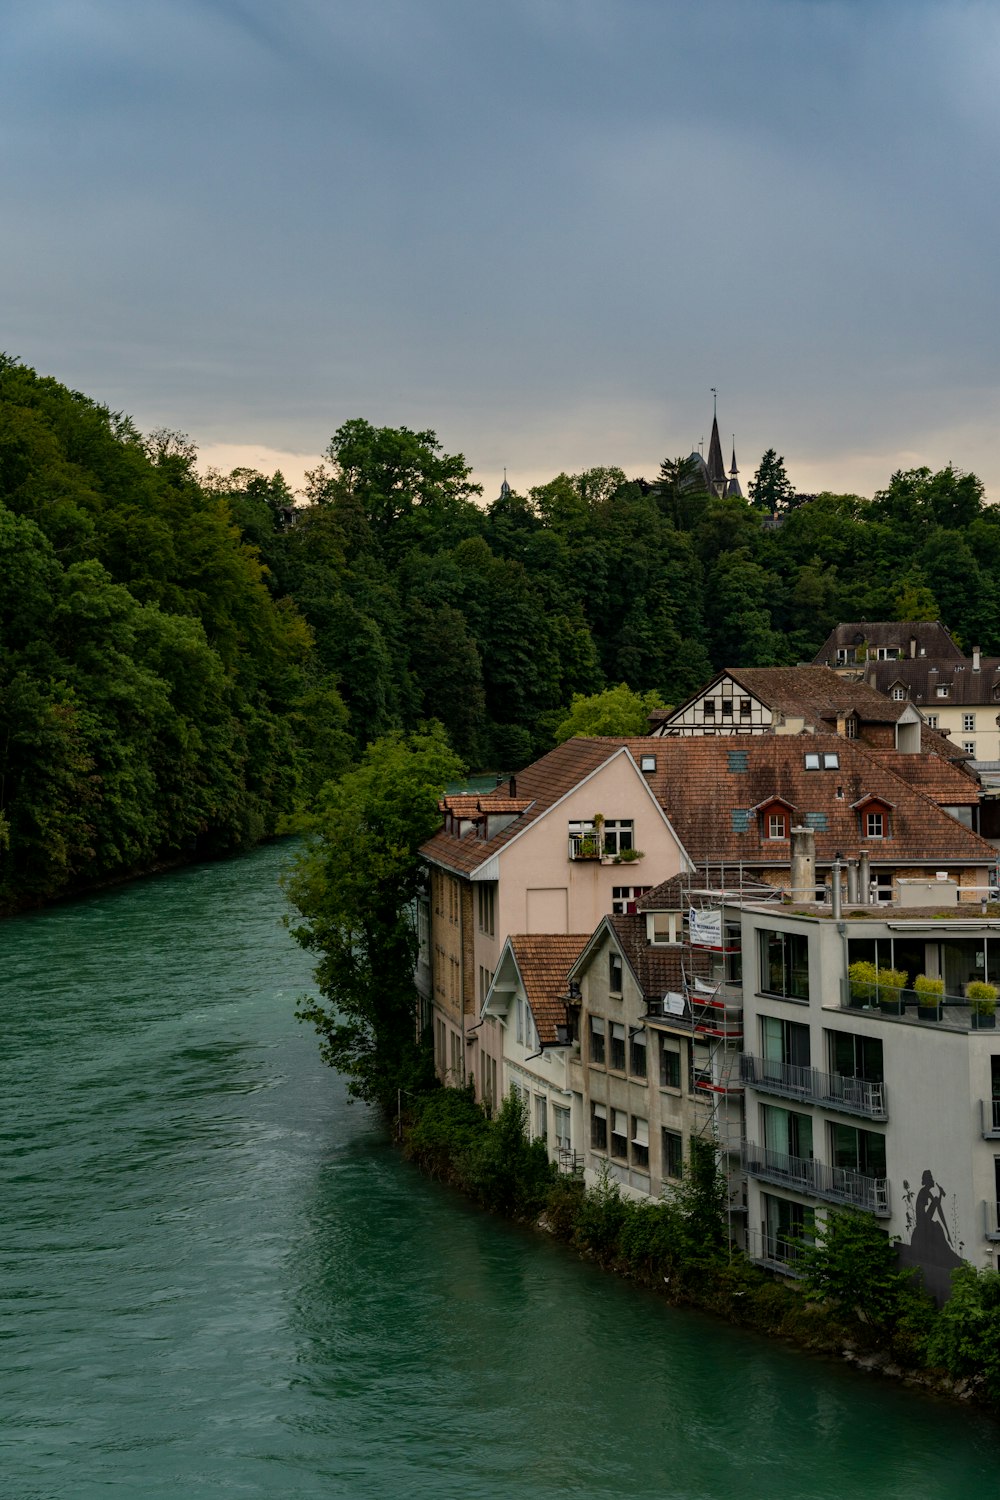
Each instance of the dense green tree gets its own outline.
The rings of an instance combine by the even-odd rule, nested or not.
[[[801,1243],[797,1263],[808,1295],[817,1300],[835,1302],[846,1314],[878,1328],[887,1328],[898,1318],[904,1300],[911,1292],[913,1272],[898,1269],[895,1243],[881,1228],[873,1215],[857,1209],[838,1209],[829,1211],[817,1227],[814,1241]]]
[[[649,714],[666,706],[655,691],[643,695],[633,692],[624,681],[616,687],[588,696],[574,694],[568,713],[555,728],[554,737],[556,743],[562,743],[569,738],[593,736],[642,736],[649,732]]]
[[[427,1078],[428,1057],[416,1039],[417,998],[412,977],[416,950],[413,911],[421,872],[416,849],[439,826],[438,802],[446,784],[463,770],[440,725],[431,724],[408,736],[397,733],[373,741],[357,766],[326,785],[319,797],[311,838],[287,878],[287,891],[303,920],[293,929],[298,942],[317,955],[316,980],[322,998],[303,1002],[298,1014],[316,1027],[323,1059],[346,1075],[352,1096],[393,1111],[398,1090]]]
[[[769,448],[763,456],[753,479],[748,486],[749,499],[753,507],[774,517],[792,508],[795,495],[794,487],[788,477],[782,456],[778,456],[773,448]]]

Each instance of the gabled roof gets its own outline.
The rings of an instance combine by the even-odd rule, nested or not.
[[[837,851],[853,857],[863,844],[877,863],[993,864],[998,856],[994,846],[956,821],[920,789],[897,776],[882,757],[855,741],[831,734],[765,735],[739,737],[673,737],[657,740],[657,770],[646,777],[690,859],[698,866],[721,863],[784,867],[788,862],[787,849],[777,850],[763,837],[758,818],[750,811],[776,795],[792,803],[801,822],[814,828],[817,861],[828,865]],[[868,793],[894,804],[892,835],[876,848],[863,838],[852,805]],[[805,755],[817,752],[837,755],[839,769],[805,770]],[[630,741],[637,754],[649,740]]]
[[[907,689],[910,700],[926,711],[933,711],[944,703],[966,706],[981,706],[996,713],[1000,708],[1000,657],[982,657],[979,671],[973,668],[971,660],[960,656],[956,658],[925,658],[867,663],[864,679],[881,693],[890,693],[894,685],[901,685]],[[947,700],[938,698],[936,688],[945,685],[949,688]]]
[[[681,944],[649,944],[646,933],[646,919],[640,914],[605,916],[568,972],[574,975],[583,973],[603,947],[605,939],[610,937],[623,956],[645,999],[661,997],[668,990],[682,991],[684,979],[685,950]],[[711,961],[708,955],[694,950],[687,954],[688,971],[704,976],[710,973]]]
[[[573,790],[617,756],[628,753],[628,744],[641,743],[641,753],[649,753],[649,741],[631,742],[617,738],[575,738],[567,741],[518,773],[515,780],[516,802],[527,806],[509,825],[488,840],[471,833],[461,837],[443,830],[421,845],[420,853],[427,860],[459,874],[470,875],[526,830]],[[637,782],[649,782],[635,767]]]
[[[941,621],[903,621],[897,622],[875,621],[841,622],[832,631],[814,659],[815,664],[835,663],[838,649],[851,651],[864,644],[871,648],[898,648],[904,657],[910,657],[910,642],[915,641],[917,653],[932,657],[962,660],[962,653]]]
[[[556,1026],[565,1022],[565,1000],[568,973],[588,942],[589,934],[573,935],[512,935],[507,944],[512,954],[541,1042],[550,1045],[556,1042]]]
[[[908,707],[906,702],[889,699],[866,683],[842,678],[825,665],[769,668],[727,668],[720,672],[704,687],[673,711],[659,711],[649,716],[652,724],[668,724],[681,721],[687,709],[706,695],[723,679],[730,679],[739,688],[765,705],[774,714],[803,719],[808,726],[816,728],[835,727],[838,716],[856,713],[860,723],[896,723]]]

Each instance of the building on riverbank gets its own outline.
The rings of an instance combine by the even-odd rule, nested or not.
[[[742,1000],[745,1041],[740,1067],[745,1093],[745,1131],[740,1152],[747,1185],[748,1251],[760,1263],[794,1273],[798,1237],[831,1206],[855,1206],[869,1211],[900,1244],[901,1261],[921,1268],[926,1285],[939,1299],[948,1296],[951,1270],[964,1261],[997,1267],[1000,1248],[1000,1042],[994,1004],[970,1001],[969,984],[1000,984],[1000,918],[962,913],[953,883],[929,882],[906,889],[903,904],[877,911],[869,907],[741,905],[723,907],[726,922],[740,925],[743,956]],[[904,975],[874,984],[852,979],[849,967],[860,960]],[[940,981],[941,994],[921,1005],[917,976]]]

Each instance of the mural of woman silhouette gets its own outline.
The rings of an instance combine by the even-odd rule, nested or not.
[[[922,1183],[914,1204],[915,1223],[911,1237],[910,1246],[915,1258],[925,1265],[951,1269],[963,1264],[962,1258],[954,1251],[942,1204],[945,1190],[935,1183],[930,1169],[922,1173]]]

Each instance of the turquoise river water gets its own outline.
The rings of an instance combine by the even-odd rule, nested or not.
[[[0,1497],[9,1500],[355,1497],[474,1500],[629,1497],[633,1500],[912,1500],[988,1500],[999,1493],[1000,1431],[982,1418],[664,1306],[535,1235],[484,1217],[404,1164],[365,1109],[348,1103],[341,1081],[318,1063],[313,1035],[293,1020],[294,998],[309,986],[309,962],[283,930],[277,876],[290,846],[274,845],[245,859],[153,879],[0,926],[0,1119],[3,1177],[0,1247]]]

